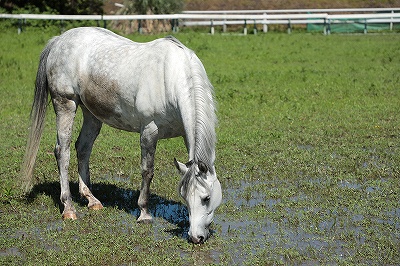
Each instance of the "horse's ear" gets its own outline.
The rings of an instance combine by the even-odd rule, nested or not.
[[[174,163],[180,174],[183,175],[187,172],[188,168],[185,164],[181,163],[174,158]]]
[[[206,164],[203,162],[199,160],[198,163],[198,165],[200,172],[204,173],[204,174],[208,172],[208,168]]]
[[[185,164],[187,168],[189,168],[193,165],[194,161],[195,160],[192,160],[186,163]]]

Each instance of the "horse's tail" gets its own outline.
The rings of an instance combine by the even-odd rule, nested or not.
[[[33,104],[30,115],[31,123],[26,149],[21,172],[23,193],[28,194],[32,188],[34,183],[32,179],[33,175],[33,171],[39,147],[41,137],[43,132],[47,106],[48,92],[48,85],[46,71],[46,66],[49,53],[57,37],[51,39],[42,52],[40,57],[40,61],[37,73]]]

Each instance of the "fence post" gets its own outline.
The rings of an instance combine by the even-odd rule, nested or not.
[[[253,32],[255,36],[257,33],[256,19],[255,21],[254,19],[254,25]]]
[[[211,35],[214,35],[214,30],[213,19],[211,19],[211,26],[210,31]]]
[[[244,35],[247,35],[247,22],[248,21],[244,20]]]
[[[173,26],[172,24],[173,32],[175,33],[179,32],[179,23],[178,19],[173,19],[172,22]]]
[[[367,19],[365,19],[364,22],[364,34],[367,34]]]
[[[65,29],[64,24],[64,20],[60,20],[60,24],[61,28],[60,30],[61,34],[64,33]]]
[[[225,17],[223,27],[223,31],[224,33],[227,32],[227,22],[226,24],[227,20]],[[225,15],[226,15],[226,13],[222,13]]]
[[[262,14],[264,15],[263,24],[263,32],[265,33],[269,32],[268,31],[267,19],[265,18],[267,14],[266,13]]]
[[[107,21],[103,19],[103,14],[101,15],[101,19],[103,22],[103,28],[107,29]]]
[[[228,20],[224,19],[223,30],[224,33],[228,32],[227,31],[227,26],[226,21]]]
[[[288,34],[291,34],[291,19],[289,19],[288,26]]]
[[[21,34],[22,30],[22,19],[19,19],[18,22],[18,34]]]
[[[330,35],[331,33],[331,22],[329,18],[328,21],[328,27],[327,34]]]
[[[139,34],[142,34],[143,33],[142,24],[142,20],[138,20],[138,30]]]
[[[389,26],[391,32],[393,29],[393,17],[391,17],[390,28]],[[394,11],[394,10],[392,10],[391,12],[393,15]]]

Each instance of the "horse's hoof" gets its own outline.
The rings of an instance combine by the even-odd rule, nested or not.
[[[99,210],[103,209],[103,205],[99,202],[94,204],[90,206],[87,207],[91,210]]]
[[[62,219],[65,220],[76,220],[77,218],[76,213],[72,211],[69,211],[62,214]]]
[[[138,218],[137,222],[143,224],[149,224],[153,223],[153,219],[143,219],[139,220]]]
[[[138,223],[149,224],[153,222],[152,216],[148,215],[143,215],[143,216],[141,215],[137,220]]]

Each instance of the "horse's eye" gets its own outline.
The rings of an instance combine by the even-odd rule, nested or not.
[[[203,198],[203,202],[206,203],[208,203],[210,200],[210,196],[207,196]]]

